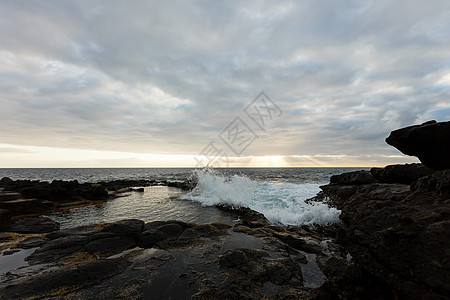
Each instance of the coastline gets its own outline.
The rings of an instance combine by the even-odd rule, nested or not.
[[[445,285],[431,287],[426,278],[407,278],[402,272],[415,259],[423,259],[424,255],[413,257],[403,243],[396,248],[397,256],[387,261],[378,259],[381,252],[389,250],[369,243],[379,242],[380,236],[391,243],[388,256],[392,256],[393,243],[401,243],[397,236],[409,238],[405,223],[416,224],[416,220],[406,221],[408,216],[386,216],[376,222],[378,206],[372,206],[371,201],[398,211],[406,198],[410,202],[418,197],[423,202],[424,189],[430,193],[430,187],[416,183],[438,178],[445,182],[449,171],[424,171],[422,165],[398,165],[370,171],[359,171],[333,176],[314,200],[326,201],[342,210],[341,223],[333,226],[283,226],[272,224],[261,214],[246,208],[237,209],[227,206],[217,207],[241,219],[233,227],[222,223],[202,225],[175,221],[145,223],[139,220],[125,220],[114,223],[61,230],[54,223],[50,233],[11,234],[11,249],[34,249],[26,259],[30,266],[6,274],[2,280],[2,299],[12,299],[32,296],[37,297],[83,296],[89,298],[121,292],[124,296],[143,297],[156,293],[163,298],[168,297],[167,290],[156,287],[164,277],[177,287],[172,293],[195,299],[209,299],[218,297],[256,299],[271,295],[277,299],[290,298],[332,299],[336,293],[344,297],[362,297],[370,299],[408,298],[417,293],[431,297],[444,296]],[[445,190],[440,186],[433,195],[436,199],[445,199]],[[410,174],[409,183],[396,183],[401,173]],[[429,270],[437,277],[445,275],[445,267]],[[9,233],[2,233],[3,245],[7,244]],[[80,279],[73,275],[80,270],[85,273]],[[56,277],[65,279],[56,284],[51,279]],[[361,221],[373,214],[369,224]],[[138,278],[153,278],[144,284]],[[423,237],[416,227],[413,235]],[[408,254],[408,263],[399,259]],[[41,220],[45,226],[49,227],[49,220]],[[434,202],[428,209],[439,208]],[[430,259],[440,259],[434,252]],[[430,253],[431,249],[420,249],[426,253]],[[414,274],[414,270],[411,266],[407,271]],[[411,168],[417,170],[415,179]],[[443,239],[438,243],[445,243],[450,239]],[[40,226],[35,223],[32,227],[35,229]],[[127,279],[117,282],[118,277]],[[364,250],[368,245],[372,251]],[[115,268],[107,269],[111,263]],[[124,185],[117,185],[119,191]],[[394,230],[396,224],[400,230]],[[369,231],[377,226],[377,230]]]

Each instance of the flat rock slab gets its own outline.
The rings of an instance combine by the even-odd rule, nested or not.
[[[24,240],[18,244],[17,243],[17,248],[19,248],[26,249],[39,247],[49,241],[49,238],[48,238],[44,236],[33,236]]]
[[[20,193],[12,192],[0,191],[0,201],[4,201],[20,199],[21,195]]]
[[[56,222],[48,218],[44,217],[32,217],[30,218],[26,218],[15,220],[11,225],[9,231],[19,233],[46,233],[54,231],[59,230],[59,223]]]

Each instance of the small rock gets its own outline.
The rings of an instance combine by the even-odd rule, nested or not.
[[[3,257],[4,256],[11,255],[20,251],[19,249],[8,249],[10,250],[6,250],[2,252]]]

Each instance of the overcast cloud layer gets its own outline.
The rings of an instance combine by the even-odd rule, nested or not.
[[[242,111],[262,90],[283,110],[283,115],[244,151],[246,156],[283,156],[294,165],[308,156],[326,161],[338,157],[358,157],[362,161],[389,163],[399,152],[383,142],[391,130],[433,119],[440,121],[450,120],[450,4],[449,0],[413,1],[110,1],[4,1],[0,5],[0,144],[10,145],[0,148],[0,164],[13,154],[34,152],[20,146],[33,146],[158,154],[197,155],[211,141],[220,142],[218,135],[236,116],[245,116]]]

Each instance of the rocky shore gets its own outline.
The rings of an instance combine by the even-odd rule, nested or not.
[[[76,180],[72,181],[53,180],[52,182],[41,181],[21,180],[14,181],[6,177],[0,180],[0,214],[2,217],[0,223],[0,230],[6,230],[7,216],[18,216],[37,215],[44,214],[59,210],[65,210],[77,207],[101,203],[129,192],[145,192],[143,187],[154,186],[166,186],[180,188],[186,190],[192,189],[195,185],[195,182],[190,180],[181,182],[175,181],[135,180],[117,180],[108,182],[92,183],[80,183]]]
[[[332,226],[283,226],[272,224],[261,214],[246,208],[216,207],[240,219],[233,225],[221,223],[204,224],[188,223],[174,220],[144,223],[140,220],[130,219],[108,224],[96,224],[61,230],[58,224],[47,218],[37,216],[25,218],[17,216],[32,213],[40,214],[42,207],[61,208],[60,204],[82,201],[104,201],[124,189],[146,186],[147,182],[118,182],[98,185],[62,182],[44,183],[1,179],[1,203],[23,199],[36,199],[37,211],[28,211],[9,209],[17,206],[0,206],[0,247],[3,257],[25,262],[0,276],[0,299],[55,299],[66,298],[89,299],[358,299],[450,299],[450,180],[449,149],[450,133],[447,123],[428,122],[424,124],[393,131],[387,141],[406,154],[418,155],[423,164],[395,165],[333,176],[313,200],[325,201],[341,210],[341,222]],[[190,188],[192,183],[178,183],[180,188]]]

